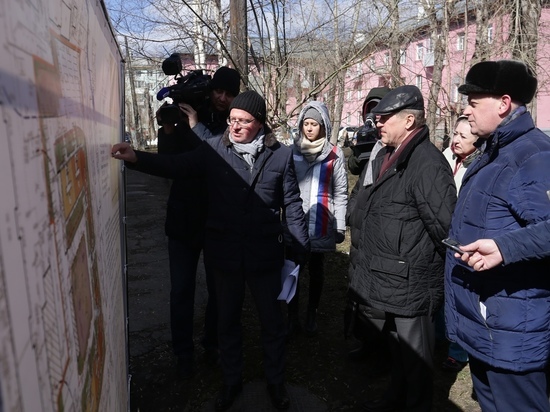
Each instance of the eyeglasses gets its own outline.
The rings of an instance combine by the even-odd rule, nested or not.
[[[236,119],[227,117],[227,124],[231,126],[239,125],[241,127],[245,127],[247,126],[255,120],[256,119]]]

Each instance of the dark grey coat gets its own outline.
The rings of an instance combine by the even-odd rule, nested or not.
[[[137,151],[138,161],[130,166],[142,172],[170,178],[203,177],[208,197],[208,204],[204,252],[205,263],[217,270],[257,272],[267,268],[274,271],[282,268],[284,256],[283,228],[281,213],[283,213],[291,236],[294,254],[305,256],[309,251],[309,240],[291,150],[279,143],[269,130],[265,137],[265,148],[258,156],[252,169],[241,156],[234,151],[227,130],[223,136],[210,139],[200,145],[195,151],[173,156],[164,156]]]
[[[357,252],[350,270],[350,288],[373,308],[403,316],[421,316],[434,314],[443,303],[443,266],[445,251],[441,241],[447,234],[456,199],[456,190],[451,170],[444,156],[429,140],[428,128],[424,127],[410,142],[395,155],[399,156],[396,162],[382,177],[360,194],[356,201],[360,201],[361,217],[354,216],[354,226],[360,226]],[[383,156],[378,156],[374,162],[374,177],[378,176]]]

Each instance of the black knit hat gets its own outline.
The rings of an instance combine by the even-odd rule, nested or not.
[[[233,109],[240,109],[245,111],[249,113],[262,123],[265,123],[266,117],[266,106],[265,99],[256,92],[252,90],[248,90],[236,96],[233,100],[230,106],[230,110]]]
[[[467,74],[465,83],[458,88],[459,93],[466,95],[473,94],[484,94],[501,96],[505,95],[509,95],[511,99],[526,104],[532,100],[536,91],[537,85],[537,80],[533,75],[531,71],[523,62],[511,60],[502,60],[498,61],[486,61],[480,62],[471,67]]]
[[[221,89],[226,91],[230,93],[234,96],[238,96],[240,89],[240,76],[237,70],[230,68],[226,66],[222,66],[215,72],[211,81],[210,86],[212,90],[217,89]]]

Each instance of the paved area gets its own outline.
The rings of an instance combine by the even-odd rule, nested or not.
[[[128,269],[129,273],[128,288],[129,334],[129,349],[131,357],[145,355],[161,345],[166,345],[170,342],[169,317],[169,292],[170,286],[168,264],[167,242],[164,233],[165,206],[169,191],[170,181],[136,172],[127,169],[127,194],[126,198]],[[242,394],[238,398],[230,411],[256,412],[274,411],[266,391],[265,382],[258,381],[245,383]],[[323,412],[328,410],[327,406],[319,399],[304,388],[292,385],[287,386],[291,402],[290,412],[298,411]],[[196,308],[195,316],[201,317],[206,300],[206,289],[203,263],[199,263],[195,303]],[[213,398],[202,405],[202,411],[213,411]],[[147,388],[133,388],[143,393]]]

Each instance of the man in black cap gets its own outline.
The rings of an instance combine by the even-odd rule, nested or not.
[[[443,303],[443,268],[445,248],[440,241],[446,237],[456,198],[456,191],[451,170],[443,155],[430,141],[424,115],[424,102],[420,90],[414,86],[401,86],[389,92],[373,110],[384,147],[373,162],[373,182],[361,198],[363,215],[355,265],[350,265],[350,289],[362,303],[384,313],[385,320],[372,319],[380,322],[379,330],[388,330],[392,367],[391,383],[384,396],[365,403],[363,410],[381,412],[401,409],[420,411],[431,410],[433,386],[432,371],[435,340],[434,316]]]
[[[482,155],[470,165],[464,177],[450,231],[450,237],[458,242],[465,253],[447,252],[445,276],[447,334],[450,339],[457,342],[468,352],[473,383],[480,406],[485,411],[506,411],[515,410],[550,411],[547,393],[547,371],[550,354],[550,186],[550,138],[536,127],[525,105],[534,98],[538,82],[524,62],[508,60],[481,62],[471,67],[459,92],[468,96],[468,105],[464,111],[473,131],[484,144]]]
[[[289,400],[284,384],[284,351],[286,328],[278,298],[281,288],[281,271],[284,259],[283,219],[292,239],[292,254],[299,263],[304,263],[309,252],[309,241],[291,149],[280,144],[267,125],[265,100],[255,91],[246,91],[233,100],[227,120],[229,127],[222,136],[207,140],[193,152],[170,157],[132,150],[128,143],[119,143],[112,147],[113,158],[125,160],[127,165],[140,171],[169,178],[203,177],[208,197],[204,253],[205,268],[213,274],[218,300],[218,337],[224,384],[214,406],[218,412],[229,409],[242,389],[242,371],[243,367],[241,313],[247,284],[259,312],[267,389],[273,405],[278,409],[289,409]]]
[[[177,359],[176,372],[179,379],[190,379],[195,371],[193,333],[194,304],[197,266],[203,246],[204,226],[206,219],[206,196],[204,186],[199,178],[174,179],[171,186],[167,206],[165,230],[168,240],[168,245],[170,276],[170,322],[173,351]],[[178,154],[194,150],[203,140],[222,133],[227,127],[226,121],[231,103],[238,94],[240,86],[240,74],[234,69],[223,66],[216,71],[209,85],[210,89],[209,98],[198,112],[187,103],[178,104],[185,117],[176,109],[172,110],[160,108],[157,114],[157,120],[160,126],[158,133],[158,154]],[[208,291],[208,298],[205,314],[204,334],[201,342],[204,349],[205,360],[212,365],[217,359],[217,312],[214,282],[210,274],[206,270],[206,283]]]
[[[354,266],[358,255],[357,251],[359,246],[362,221],[364,215],[363,210],[364,203],[361,199],[373,184],[372,168],[375,158],[384,145],[380,140],[380,135],[376,125],[376,117],[372,112],[384,96],[391,90],[388,86],[372,88],[364,100],[362,110],[362,116],[364,124],[357,132],[354,139],[354,143],[351,147],[352,153],[348,159],[348,169],[351,174],[360,175],[350,195],[346,215],[346,222],[350,229],[351,238],[350,251],[350,265]],[[364,358],[372,351],[380,353],[375,369],[383,371],[388,363],[388,352],[384,334],[377,328],[384,318],[384,313],[367,305],[363,305],[354,300],[354,296],[349,296],[346,310],[345,323],[346,333],[351,331],[357,339],[361,341],[361,345],[348,353],[349,359],[356,360]],[[373,318],[377,322],[372,322]]]

